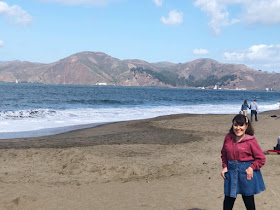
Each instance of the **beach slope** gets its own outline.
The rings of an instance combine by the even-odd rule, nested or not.
[[[224,137],[230,128],[233,115],[196,115],[185,114],[179,115],[164,116],[151,119],[108,124],[93,128],[85,129],[47,137],[0,140],[0,209],[126,209],[222,209],[223,196],[223,180],[220,175],[221,169],[220,151],[223,143]],[[267,161],[262,171],[267,190],[255,197],[257,209],[277,209],[280,205],[280,169],[279,165],[280,155],[267,155]],[[263,150],[272,149],[276,144],[277,137],[280,136],[280,112],[276,110],[259,114],[259,122],[253,122],[257,140]],[[242,199],[238,197],[234,209],[245,209]]]

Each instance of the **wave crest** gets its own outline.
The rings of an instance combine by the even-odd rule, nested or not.
[[[57,113],[56,112],[55,110],[35,109],[36,110],[30,109],[32,110],[22,110],[10,111],[12,110],[6,111],[0,111],[0,118],[3,119],[10,119],[27,118],[38,118],[42,117],[42,118],[49,115],[53,115]]]

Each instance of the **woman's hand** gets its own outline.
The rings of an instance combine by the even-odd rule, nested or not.
[[[226,166],[225,169],[224,167],[221,173],[221,175],[223,178],[223,179],[227,178],[225,176],[225,174],[228,170]]]
[[[253,169],[250,167],[249,166],[246,170],[247,176],[247,180],[251,180],[253,177]]]

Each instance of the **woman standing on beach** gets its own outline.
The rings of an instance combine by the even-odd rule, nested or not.
[[[223,205],[223,209],[226,210],[232,209],[236,198],[237,194],[241,194],[245,205],[247,210],[255,210],[254,194],[257,194],[265,190],[265,187],[260,169],[264,165],[266,160],[263,152],[257,142],[254,135],[254,131],[250,121],[249,121],[248,117],[241,114],[237,114],[232,121],[232,126],[229,132],[226,136],[224,142],[221,152],[222,164],[223,169],[221,175],[224,179],[224,191],[225,197]]]
[[[245,100],[241,107],[241,110],[246,117],[247,115],[247,111],[249,107],[247,101],[248,100]]]

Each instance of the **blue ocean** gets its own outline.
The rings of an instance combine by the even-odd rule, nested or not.
[[[280,92],[272,91],[223,90],[166,88],[156,87],[131,87],[97,86],[59,85],[33,84],[22,83],[0,83],[0,92],[1,96],[0,109],[0,139],[12,138],[35,137],[56,134],[78,129],[85,128],[112,122],[151,118],[164,115],[188,113],[195,114],[237,114],[244,100],[248,100],[249,104],[255,98],[257,98],[261,112],[271,110],[279,109]]]

